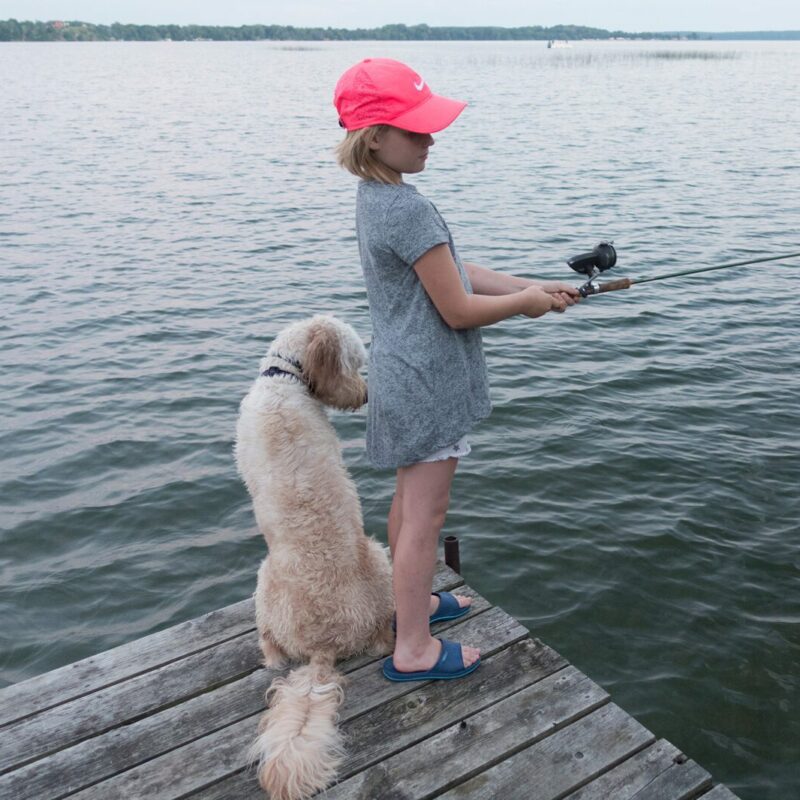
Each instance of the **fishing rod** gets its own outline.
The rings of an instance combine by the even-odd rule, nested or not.
[[[634,285],[716,270],[772,261],[783,260],[800,257],[800,252],[754,259],[695,269],[676,272],[648,278],[635,279],[625,278],[604,283],[595,283],[595,278],[616,264],[617,256],[613,243],[603,241],[591,251],[567,259],[567,264],[577,272],[586,276],[590,279],[577,289],[583,298],[591,295],[629,288]]]

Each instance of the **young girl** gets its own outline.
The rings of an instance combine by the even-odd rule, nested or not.
[[[561,283],[543,283],[500,273],[460,260],[446,223],[433,204],[403,180],[403,175],[422,172],[434,139],[430,134],[446,128],[467,104],[433,94],[423,78],[406,65],[391,59],[365,59],[345,72],[336,85],[334,102],[347,135],[336,150],[339,163],[361,179],[357,189],[356,229],[372,324],[372,339],[369,356],[367,442],[368,457],[375,467],[396,469],[396,487],[388,521],[388,538],[392,556],[397,632],[394,654],[384,662],[383,673],[389,680],[453,679],[470,673],[479,666],[480,650],[430,636],[429,622],[467,614],[470,598],[448,593],[431,594],[439,536],[448,509],[450,486],[459,459],[471,451],[465,434],[491,411],[480,327],[520,314],[536,319],[551,310],[562,311],[580,299],[576,289]]]

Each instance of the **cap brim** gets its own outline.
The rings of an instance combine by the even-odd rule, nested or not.
[[[414,108],[393,119],[389,124],[402,129],[417,133],[434,133],[442,130],[450,125],[466,107],[467,103],[432,94]]]

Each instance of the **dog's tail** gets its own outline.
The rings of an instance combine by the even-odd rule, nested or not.
[[[343,677],[334,668],[334,659],[314,656],[308,665],[292,670],[286,678],[275,678],[266,693],[267,710],[260,720],[258,737],[250,749],[250,762],[258,762],[258,777],[261,786],[273,800],[304,800],[333,782],[344,755],[344,750],[338,726],[338,708],[343,699]]]

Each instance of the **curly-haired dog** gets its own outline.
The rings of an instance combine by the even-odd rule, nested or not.
[[[258,527],[267,540],[269,553],[259,569],[255,598],[257,628],[266,667],[278,667],[285,659],[308,662],[285,677],[275,679],[265,695],[269,706],[261,720],[251,756],[259,761],[259,781],[274,800],[298,800],[326,787],[335,777],[343,752],[336,721],[344,679],[333,666],[337,660],[366,650],[378,656],[391,651],[393,603],[391,568],[384,548],[365,535],[357,492],[342,460],[339,442],[325,407],[356,410],[366,402],[366,384],[358,373],[365,361],[365,349],[353,328],[333,317],[320,315],[290,325],[277,337],[262,360],[258,379],[240,405],[235,452],[238,469],[251,495]]]

